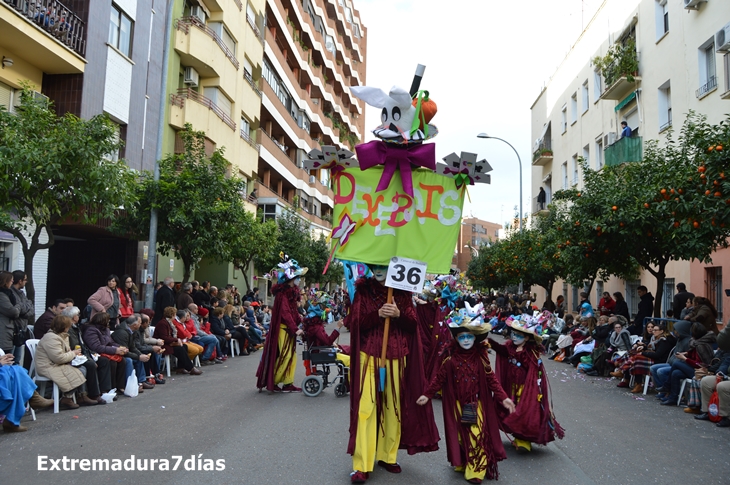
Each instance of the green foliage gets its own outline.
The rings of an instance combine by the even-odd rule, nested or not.
[[[33,270],[33,259],[37,251],[54,245],[53,227],[71,221],[91,224],[102,218],[113,217],[120,207],[128,207],[132,198],[130,189],[135,181],[135,175],[123,161],[111,161],[105,158],[120,149],[114,125],[106,116],[97,116],[89,120],[83,120],[69,114],[60,117],[55,114],[48,102],[33,97],[30,87],[26,86],[21,95],[21,104],[14,115],[0,107],[0,215],[0,229],[14,235],[21,243],[25,259],[25,271],[28,275],[27,293],[30,299],[34,299]],[[44,230],[49,238],[45,244],[40,242]]]
[[[595,67],[600,70],[605,80],[606,88],[610,86],[619,78],[623,76],[627,76],[627,81],[634,82],[634,76],[638,71],[639,65],[635,41],[633,37],[629,37],[622,43],[617,43],[611,46],[604,57],[598,56],[591,61]]]
[[[191,273],[204,257],[223,262],[230,262],[233,247],[241,239],[241,220],[245,212],[242,196],[245,190],[245,181],[236,176],[228,177],[229,163],[223,156],[223,149],[218,149],[209,158],[205,152],[205,136],[203,132],[193,131],[192,126],[187,123],[185,129],[179,132],[185,147],[182,154],[171,154],[160,160],[160,181],[155,183],[152,173],[144,173],[141,181],[135,188],[136,202],[128,208],[126,218],[117,221],[116,230],[140,239],[146,239],[148,235],[150,215],[152,207],[158,208],[158,251],[162,253],[171,252],[184,262],[184,282],[188,281]]]
[[[247,211],[243,211],[239,216],[237,223],[237,238],[231,249],[230,258],[232,263],[236,266],[243,269],[247,268],[255,259],[268,253],[269,248],[277,246],[279,235],[279,229],[275,221],[264,222],[256,215]],[[247,277],[245,281],[248,290],[250,290],[249,281]]]

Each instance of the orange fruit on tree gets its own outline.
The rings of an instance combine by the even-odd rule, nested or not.
[[[693,222],[693,226],[694,228],[698,228],[700,224],[698,223],[700,222],[697,221]]]
[[[700,173],[704,173],[706,171],[706,167],[704,165],[700,165],[698,168],[698,172]]]
[[[703,172],[700,176],[700,178],[704,181],[702,182],[706,181],[706,176]]]
[[[713,185],[718,186],[719,186],[720,182],[718,180],[714,180],[713,183]]]
[[[650,204],[648,203],[644,203],[644,207],[648,209],[650,206]]]
[[[620,227],[624,227],[625,226],[624,222],[620,222]]]
[[[684,190],[680,188],[681,189],[678,189],[679,194],[682,195],[684,192]]]
[[[613,207],[612,205],[612,210],[615,211],[619,208],[615,205]]]
[[[721,151],[723,150],[723,146],[719,144],[715,147],[715,151]]]
[[[675,221],[674,224],[673,224],[675,228],[678,228],[680,225],[681,224],[677,221]]]
[[[660,193],[663,195],[667,193],[667,190],[663,188],[663,189],[660,190]]]
[[[708,147],[708,151],[710,151],[710,152],[714,150],[716,148],[714,147],[716,146],[712,145]]]
[[[706,190],[705,193],[706,196],[709,196],[711,192],[710,190]]]
[[[676,191],[672,188],[670,191],[671,194],[674,194],[675,192]]]
[[[715,197],[721,197],[722,195],[723,194],[719,191],[717,191],[714,193]]]
[[[725,175],[724,172],[722,172],[719,174],[720,178],[721,179],[725,179]]]
[[[607,254],[609,254],[609,249],[605,249],[604,253]]]

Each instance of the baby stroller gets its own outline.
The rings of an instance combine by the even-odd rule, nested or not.
[[[305,343],[305,349],[302,354],[303,361],[306,372],[306,376],[301,385],[303,393],[309,397],[314,397],[320,394],[323,389],[331,385],[335,386],[334,392],[337,397],[343,397],[348,394],[349,388],[346,382],[349,370],[344,364],[336,359],[338,350],[336,347],[311,347]],[[330,376],[334,368],[338,372],[330,381]]]

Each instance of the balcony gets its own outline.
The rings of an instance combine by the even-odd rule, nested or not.
[[[717,89],[717,79],[715,75],[710,76],[709,80],[698,89],[696,91],[696,98],[701,99]]]
[[[605,166],[615,166],[629,162],[637,162],[642,160],[643,152],[643,148],[642,137],[624,137],[606,148],[604,152]]]
[[[177,94],[171,94],[171,104],[185,111],[186,107],[186,100],[193,101],[198,104],[207,109],[216,116],[226,125],[232,130],[236,130],[236,124],[230,117],[230,115],[226,113],[210,99],[191,89],[179,89]],[[183,117],[183,123],[175,122],[171,116],[171,123],[179,128],[183,128],[185,120],[193,123],[195,128],[201,130],[201,124],[205,118],[195,119],[201,113],[186,113]]]
[[[538,203],[537,198],[538,197],[534,197],[533,199],[532,197],[532,210],[531,214],[545,214],[549,212],[548,208],[548,204],[552,201],[547,200],[546,202],[542,203]]]
[[[215,41],[224,54],[238,71],[239,67],[239,62],[235,56],[226,45],[216,32],[208,27],[196,17],[184,17],[180,18],[176,21],[175,28],[179,31],[189,34],[192,26],[193,27],[204,33]]]
[[[604,56],[596,56],[591,62],[599,69],[605,81],[606,88],[601,95],[601,99],[618,101],[624,99],[630,92],[635,91],[642,78],[638,77],[639,69],[639,62],[634,37],[629,37],[612,45]]]
[[[552,163],[553,159],[553,153],[551,149],[546,146],[540,146],[533,154],[533,159],[532,166],[544,166]]]
[[[621,75],[602,93],[600,98],[603,100],[612,100],[619,101],[623,99],[633,91],[635,91],[641,81],[641,77],[637,76],[631,76]]]
[[[68,7],[56,0],[44,0],[32,2],[25,0],[4,0],[5,4],[14,10],[30,22],[46,32],[53,38],[81,56],[85,56],[85,23]],[[6,31],[4,35],[10,35]]]

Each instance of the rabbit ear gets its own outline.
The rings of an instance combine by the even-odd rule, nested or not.
[[[395,86],[390,89],[389,97],[393,99],[400,108],[412,106],[412,99],[410,95],[407,91],[402,88]]]
[[[378,88],[363,86],[352,86],[350,89],[354,96],[364,101],[368,104],[379,109],[385,107],[389,96],[382,90]]]

